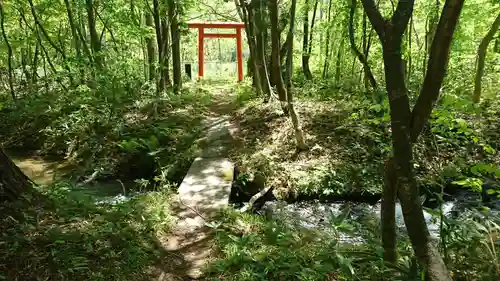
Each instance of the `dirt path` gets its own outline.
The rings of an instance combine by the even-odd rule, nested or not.
[[[160,238],[161,246],[174,256],[164,260],[159,268],[161,271],[157,280],[162,281],[187,280],[200,280],[205,267],[214,257],[214,230],[204,225],[214,217],[215,213],[213,209],[214,202],[203,203],[203,199],[194,199],[196,207],[194,208],[182,200],[180,196],[176,196],[171,208],[172,214],[176,220],[170,232],[165,236]],[[205,137],[199,140],[197,144],[201,149],[201,158],[206,159],[215,159],[211,162],[224,162],[235,141],[234,137],[238,132],[238,126],[232,120],[230,113],[236,109],[236,97],[234,93],[234,85],[215,86],[212,92],[213,99],[204,123],[206,131]],[[217,167],[224,166],[224,182],[214,184],[226,185],[232,182],[232,164],[225,164],[217,163]],[[195,164],[189,169],[202,169]],[[221,198],[209,197],[212,202]],[[205,161],[203,168],[209,165]]]

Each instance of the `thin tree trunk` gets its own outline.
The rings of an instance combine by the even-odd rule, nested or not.
[[[366,58],[363,53],[361,53],[356,45],[355,41],[354,32],[355,34],[354,27],[354,18],[356,10],[357,4],[357,0],[352,0],[351,5],[349,17],[349,22],[348,26],[349,32],[349,38],[352,51],[353,51],[358,59],[361,63],[364,71],[365,77],[367,77],[373,90],[377,90],[377,84],[368,62]]]
[[[303,14],[303,36],[302,57],[302,67],[304,75],[307,80],[312,80],[312,74],[309,67],[309,57],[310,55],[308,51],[309,47],[309,13],[309,0],[305,0],[305,6]]]
[[[276,86],[279,99],[284,112],[287,114],[288,113],[287,102],[287,95],[282,76],[280,53],[280,33],[279,24],[278,5],[277,0],[269,0],[270,23],[271,25],[272,58],[272,67],[271,72]]]
[[[238,1],[237,5],[239,14],[241,19],[245,24],[245,29],[247,36],[247,41],[250,53],[248,60],[247,68],[248,68],[247,74],[251,76],[253,84],[256,90],[258,95],[264,96],[264,101],[268,100],[268,97],[265,97],[263,93],[260,73],[258,69],[258,60],[256,42],[256,36],[255,11],[256,1],[254,0],[247,4],[244,0],[235,0]]]
[[[311,71],[310,72],[309,62],[312,52],[313,40],[313,36],[314,26],[316,21],[316,17],[319,0],[316,0],[315,3],[313,10],[313,15],[309,32],[309,37],[308,48],[306,56],[306,61],[304,62],[303,60],[303,65],[304,63],[306,67],[306,71],[308,71],[310,75],[311,81],[313,77]]]
[[[4,40],[7,47],[8,54],[8,81],[11,95],[14,103],[17,103],[17,99],[15,94],[13,82],[13,73],[12,60],[13,54],[11,46],[5,30],[4,21],[5,21],[5,17],[3,5],[3,0],[0,0],[0,22],[2,34]],[[3,185],[3,181],[2,179],[2,183]]]
[[[256,22],[258,26],[257,29],[256,48],[257,48],[256,52],[258,60],[258,68],[262,85],[261,87],[265,97],[264,102],[269,101],[272,92],[272,88],[270,80],[269,72],[267,67],[266,52],[266,40],[267,26],[265,25],[264,16],[265,9],[262,3],[263,0],[258,0],[259,5],[258,14],[256,15],[258,19]]]
[[[293,66],[293,38],[295,23],[295,18],[296,6],[297,0],[292,0],[291,8],[290,13],[290,20],[288,36],[288,48],[286,62],[286,70],[287,74],[286,76],[287,96],[288,108],[291,120],[294,128],[296,140],[296,145],[299,150],[306,150],[307,146],[305,142],[299,118],[295,110],[293,102],[292,84]]]
[[[406,78],[408,82],[410,78],[412,73],[412,32],[414,28],[413,18],[413,14],[410,19],[410,26],[408,32],[408,58],[407,70],[406,72],[407,76]]]
[[[178,8],[177,3],[173,0],[168,0],[168,16],[170,24],[171,30],[172,51],[173,69],[173,84],[175,93],[179,93],[182,86],[181,60],[180,53],[180,37],[178,17]]]
[[[42,33],[47,41],[55,51],[61,55],[63,61],[62,63],[64,67],[68,72],[68,76],[71,84],[73,83],[73,79],[71,74],[71,70],[67,64],[67,61],[65,53],[63,49],[55,44],[51,39],[43,26],[40,22],[33,3],[32,0],[28,0],[33,18],[37,27],[37,31],[39,29]],[[23,20],[27,23],[25,17]],[[48,58],[47,56],[47,60],[49,60]],[[41,41],[40,44],[42,44]]]
[[[155,81],[156,79],[155,62],[155,50],[153,40],[150,34],[146,39],[147,60],[148,64],[148,75],[149,81]],[[145,14],[145,18],[146,26],[152,28],[153,28],[153,17],[151,13],[146,9]]]
[[[165,87],[170,87],[171,83],[169,71],[170,55],[170,47],[169,32],[169,28],[167,20],[164,16],[161,21],[162,29],[162,53],[163,57],[161,66],[162,66],[161,76],[164,77],[164,83]]]
[[[336,65],[335,80],[335,84],[338,85],[340,81],[341,75],[342,58],[342,54],[344,47],[344,41],[345,33],[343,32],[341,36],[339,48],[337,54]]]
[[[157,72],[159,75],[157,83],[157,91],[161,93],[164,89],[165,84],[163,75],[162,74],[163,56],[162,51],[162,41],[163,43],[162,37],[165,36],[162,32],[161,22],[160,17],[160,13],[159,0],[153,0],[153,12],[154,26],[156,35],[156,39],[158,54],[158,66],[159,68]]]
[[[100,53],[101,49],[101,43],[99,39],[99,37],[96,30],[96,22],[95,18],[93,0],[86,0],[86,4],[87,16],[88,26],[90,37],[90,44],[95,63],[98,68],[102,68],[102,58]]]
[[[329,4],[327,16],[327,21],[328,25],[326,34],[325,51],[325,59],[323,69],[322,78],[325,79],[327,78],[328,69],[329,65],[329,56],[331,28],[332,25],[331,20],[331,12],[332,4],[333,0],[329,0]],[[340,40],[343,40],[343,36],[342,34],[342,39]]]
[[[79,43],[79,38],[78,34],[76,30],[77,29],[73,16],[72,8],[70,3],[69,0],[64,0],[68,18],[69,23],[71,30],[73,42],[75,50],[76,57],[79,58],[81,57],[81,47]]]
[[[77,60],[81,60],[81,46],[78,33],[77,31],[77,27],[74,20],[72,8],[70,3],[69,0],[64,0],[68,18],[71,30],[73,44],[75,49],[75,53]],[[80,63],[78,67],[80,70],[80,80],[84,80],[84,68],[80,67]]]
[[[485,59],[488,47],[495,34],[500,26],[500,14],[498,14],[492,25],[490,29],[482,40],[478,48],[477,55],[477,67],[475,77],[474,85],[473,102],[478,103],[481,97],[481,87],[482,77],[484,73]]]
[[[419,192],[413,169],[413,159],[412,146],[430,115],[433,105],[439,94],[439,89],[443,80],[448,60],[452,37],[463,5],[463,0],[447,0],[432,44],[428,66],[428,71],[425,78],[423,87],[413,111],[410,111],[408,92],[405,84],[401,54],[401,46],[402,38],[413,9],[413,1],[400,1],[392,18],[388,21],[382,17],[373,0],[363,0],[364,8],[382,43],[387,89],[391,112],[391,119],[394,159],[394,168],[397,179],[398,194],[401,202],[405,222],[412,245],[420,263],[425,268],[427,280],[434,281],[449,281],[451,278],[441,257],[429,234],[420,202]],[[383,225],[389,221],[382,221]]]
[[[396,168],[393,157],[386,162],[385,169],[385,176],[384,174],[385,184],[383,190],[381,209],[381,217],[382,243],[384,250],[384,261],[394,263],[397,261],[397,251],[396,222],[395,206],[397,195],[397,179]]]

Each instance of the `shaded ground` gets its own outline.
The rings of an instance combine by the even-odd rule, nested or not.
[[[84,184],[70,184],[65,176],[72,170],[71,165],[30,155],[19,155],[13,159],[36,183],[41,184],[34,200],[36,204],[1,206],[0,279],[15,280],[40,280],[48,276],[52,280],[190,280],[203,269],[211,256],[213,234],[210,228],[204,227],[202,231],[195,234],[175,232],[172,226],[180,213],[187,210],[175,202],[175,196],[167,189],[161,188],[157,191],[150,191],[142,194],[134,192],[128,186],[129,182],[118,178]],[[205,99],[210,92],[210,108],[187,106],[183,109],[168,109],[167,115],[185,117],[190,120],[204,117],[213,120],[241,106],[235,92],[238,87],[232,83],[216,85],[200,83],[196,88]],[[174,170],[166,168],[161,171],[168,173],[186,173],[192,158],[178,154],[171,154],[168,159],[158,159],[158,163],[173,163]],[[191,155],[208,144],[201,139],[193,146],[196,135],[187,135],[192,139],[189,150]],[[168,122],[169,132],[174,137],[179,134]],[[197,122],[180,123],[179,126],[190,126]],[[205,130],[201,125],[189,131]],[[180,154],[186,148],[177,146]],[[188,141],[175,139],[175,144]],[[232,146],[231,142],[221,144]],[[131,158],[129,165],[135,163]],[[232,118],[226,117],[226,123]]]
[[[230,191],[226,189],[226,194],[222,194],[225,197],[221,199],[219,194],[182,194],[177,195],[173,198],[171,212],[175,222],[167,233],[159,238],[162,247],[177,257],[173,259],[174,268],[171,260],[162,261],[163,266],[158,267],[159,280],[195,280],[201,278],[206,266],[214,259],[214,230],[204,224],[212,222],[218,212],[213,208],[225,203],[216,203],[226,201]],[[204,123],[204,130],[207,130],[207,134],[196,142],[201,151],[200,155],[204,159],[199,161],[198,165],[193,164],[188,174],[195,174],[194,170],[206,169],[197,173],[211,175],[202,182],[190,182],[189,185],[201,185],[205,187],[204,192],[212,192],[206,188],[214,184],[213,190],[218,190],[223,183],[217,181],[211,184],[214,171],[207,171],[214,168],[212,164],[221,165],[228,152],[236,143],[233,137],[238,131],[238,126],[231,122],[231,118],[227,115],[238,107],[237,97],[234,85],[211,85],[212,101]],[[232,164],[228,171],[221,171],[223,179],[228,181],[229,187],[233,177]],[[210,203],[203,201],[209,199]],[[184,180],[193,181],[185,178]]]

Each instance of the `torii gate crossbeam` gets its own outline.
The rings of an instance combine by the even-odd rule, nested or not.
[[[245,28],[245,24],[238,22],[192,22],[188,23],[188,28],[197,28],[199,33],[198,34],[198,77],[200,78],[204,76],[204,38],[235,38],[236,40],[237,63],[238,81],[243,81],[243,66],[242,43],[242,29]],[[236,29],[236,34],[218,33],[205,33],[205,28],[224,29]]]

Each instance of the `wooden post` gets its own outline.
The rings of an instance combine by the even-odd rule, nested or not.
[[[237,50],[237,63],[238,77],[238,81],[242,81],[243,79],[243,64],[242,47],[241,28],[236,28],[236,32]]]
[[[199,28],[198,45],[198,79],[201,79],[204,75],[204,28],[202,27]]]

